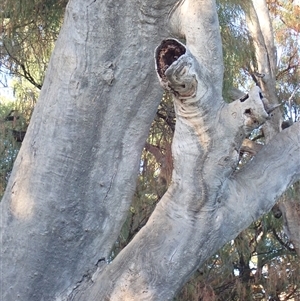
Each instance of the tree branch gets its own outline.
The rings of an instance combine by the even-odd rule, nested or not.
[[[268,145],[264,146],[260,152],[253,159],[247,166],[240,171],[235,173],[229,180],[225,193],[222,200],[225,204],[226,209],[224,214],[230,215],[231,211],[236,210],[238,203],[238,214],[230,219],[229,224],[233,223],[243,229],[257,219],[263,214],[270,211],[275,202],[290,185],[300,179],[300,164],[299,160],[300,144],[300,138],[299,134],[300,128],[300,123],[298,122],[275,136]]]
[[[287,242],[289,243],[283,241],[279,236],[274,228],[273,227],[272,232],[276,240],[286,249],[291,252],[295,252],[295,249],[292,248],[288,245],[291,243]]]
[[[165,300],[174,294],[196,269],[213,253],[229,240],[233,238],[246,226],[245,222],[232,224],[233,221],[240,217],[239,211],[244,203],[237,205],[236,198],[234,207],[230,201],[228,206],[226,198],[234,198],[239,187],[234,187],[234,181],[229,178],[235,170],[239,159],[239,150],[245,137],[268,118],[260,90],[257,86],[253,87],[246,96],[229,104],[215,99],[217,92],[206,68],[200,65],[187,47],[176,40],[170,39],[163,41],[156,51],[156,68],[161,84],[173,93],[176,116],[176,125],[172,147],[174,166],[171,185],[156,207],[147,223],[117,257],[96,280],[90,291],[83,294],[75,300],[86,300],[87,298],[120,300],[126,297],[135,300]],[[251,215],[246,222],[252,223]],[[213,99],[214,106],[209,102]],[[189,243],[189,250],[185,249]]]
[[[3,45],[5,49],[6,50],[9,57],[15,62],[17,66],[19,66],[23,72],[23,73],[20,72],[16,70],[14,72],[19,75],[23,77],[27,80],[34,86],[40,90],[42,87],[42,85],[37,83],[30,73],[31,72],[28,72],[23,62],[22,64],[16,57],[15,58],[12,54],[8,49],[5,44],[4,42]]]
[[[215,85],[216,92],[216,99],[211,99],[211,105],[213,106],[214,101],[219,101],[222,97],[223,69],[224,69],[221,39],[218,18],[217,14],[215,14],[215,1],[207,1],[204,5],[201,1],[185,0],[181,0],[171,13],[169,17],[169,21],[172,32],[175,36],[183,38],[190,51],[203,68],[208,69],[209,76]]]

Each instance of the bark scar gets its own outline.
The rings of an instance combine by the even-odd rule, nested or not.
[[[113,184],[117,171],[115,171],[114,174],[113,174],[111,179],[109,185],[108,189],[104,198],[104,202],[106,200],[109,193]]]

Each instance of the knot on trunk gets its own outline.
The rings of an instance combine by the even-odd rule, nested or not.
[[[174,39],[165,39],[156,49],[155,54],[156,70],[161,84],[163,88],[167,90],[172,91],[175,96],[181,99],[190,98],[196,96],[197,86],[196,73],[194,70],[194,60],[191,56],[187,51],[186,47],[178,41]]]
[[[157,47],[155,52],[156,62],[156,69],[160,79],[167,81],[167,76],[166,78],[165,72],[173,62],[177,60],[180,56],[186,53],[186,49],[185,46],[174,39],[165,39],[167,40],[163,40],[161,44]]]

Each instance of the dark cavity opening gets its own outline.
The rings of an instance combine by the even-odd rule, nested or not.
[[[178,42],[178,41],[172,39],[168,39],[163,41],[162,42],[158,47],[156,51],[156,57],[157,71],[159,75],[162,79],[165,79],[165,72],[170,65],[175,61],[182,55],[185,54],[186,50],[185,46]]]
[[[244,101],[249,98],[249,95],[247,94],[241,98],[240,99],[241,102],[245,102]]]

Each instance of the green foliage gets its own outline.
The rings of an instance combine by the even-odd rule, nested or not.
[[[1,32],[0,55],[0,64],[1,82],[3,86],[7,86],[7,78],[13,77],[11,88],[14,94],[14,100],[10,102],[5,101],[1,98],[0,108],[1,114],[0,118],[1,126],[0,173],[0,196],[2,196],[15,158],[17,154],[29,123],[33,109],[36,103],[39,94],[39,90],[42,86],[48,62],[60,29],[67,0],[54,1],[52,0],[45,1],[37,0],[21,1],[5,0],[4,8],[0,13],[0,26]],[[15,115],[13,120],[5,120],[12,109]]]
[[[276,78],[276,87],[278,94],[280,100],[286,103],[284,109],[285,117],[292,123],[300,120],[300,86],[299,82],[300,74],[300,67],[299,63],[300,59],[300,41],[299,37],[300,33],[299,18],[300,10],[300,6],[295,5],[292,1],[284,1],[278,0],[276,1],[270,1],[269,6],[274,18],[273,25],[275,37],[275,43],[277,47],[277,58],[278,62],[277,66],[278,70]]]
[[[23,121],[21,117],[15,109],[15,105],[14,102],[8,100],[1,96],[0,101],[0,163],[0,199],[4,192],[6,185],[8,179],[15,159],[19,149],[20,144],[15,137],[18,131],[17,129]]]
[[[203,266],[186,285],[174,301],[187,300],[219,301],[232,300],[237,300],[241,301],[248,300],[280,300],[293,300],[282,298],[289,293],[291,299],[300,294],[299,287],[300,280],[299,267],[299,262],[294,250],[283,240],[278,236],[283,235],[281,219],[276,219],[269,213],[254,223],[247,229],[238,235],[236,239],[228,243]]]
[[[245,15],[238,1],[230,0],[232,1],[224,0],[222,1],[218,1],[218,12],[223,48],[224,70],[223,95],[226,101],[230,100],[229,92],[232,87],[236,87],[242,89],[247,89],[247,83],[250,79],[249,69],[251,64],[255,58],[253,46],[250,41],[245,21]]]
[[[14,92],[14,99],[6,99],[4,96],[0,97],[0,125],[1,123],[0,132],[0,198],[2,197],[15,159],[17,155],[26,132],[32,113],[39,92],[37,88],[25,80],[20,78],[14,80],[12,84],[12,88]]]
[[[0,71],[24,77],[32,84],[40,89],[42,85],[45,73],[54,44],[57,38],[67,0],[56,1],[50,0],[46,1],[36,0],[22,1],[6,0],[4,5],[5,9],[0,12],[1,24],[1,33],[2,41],[0,45]]]

